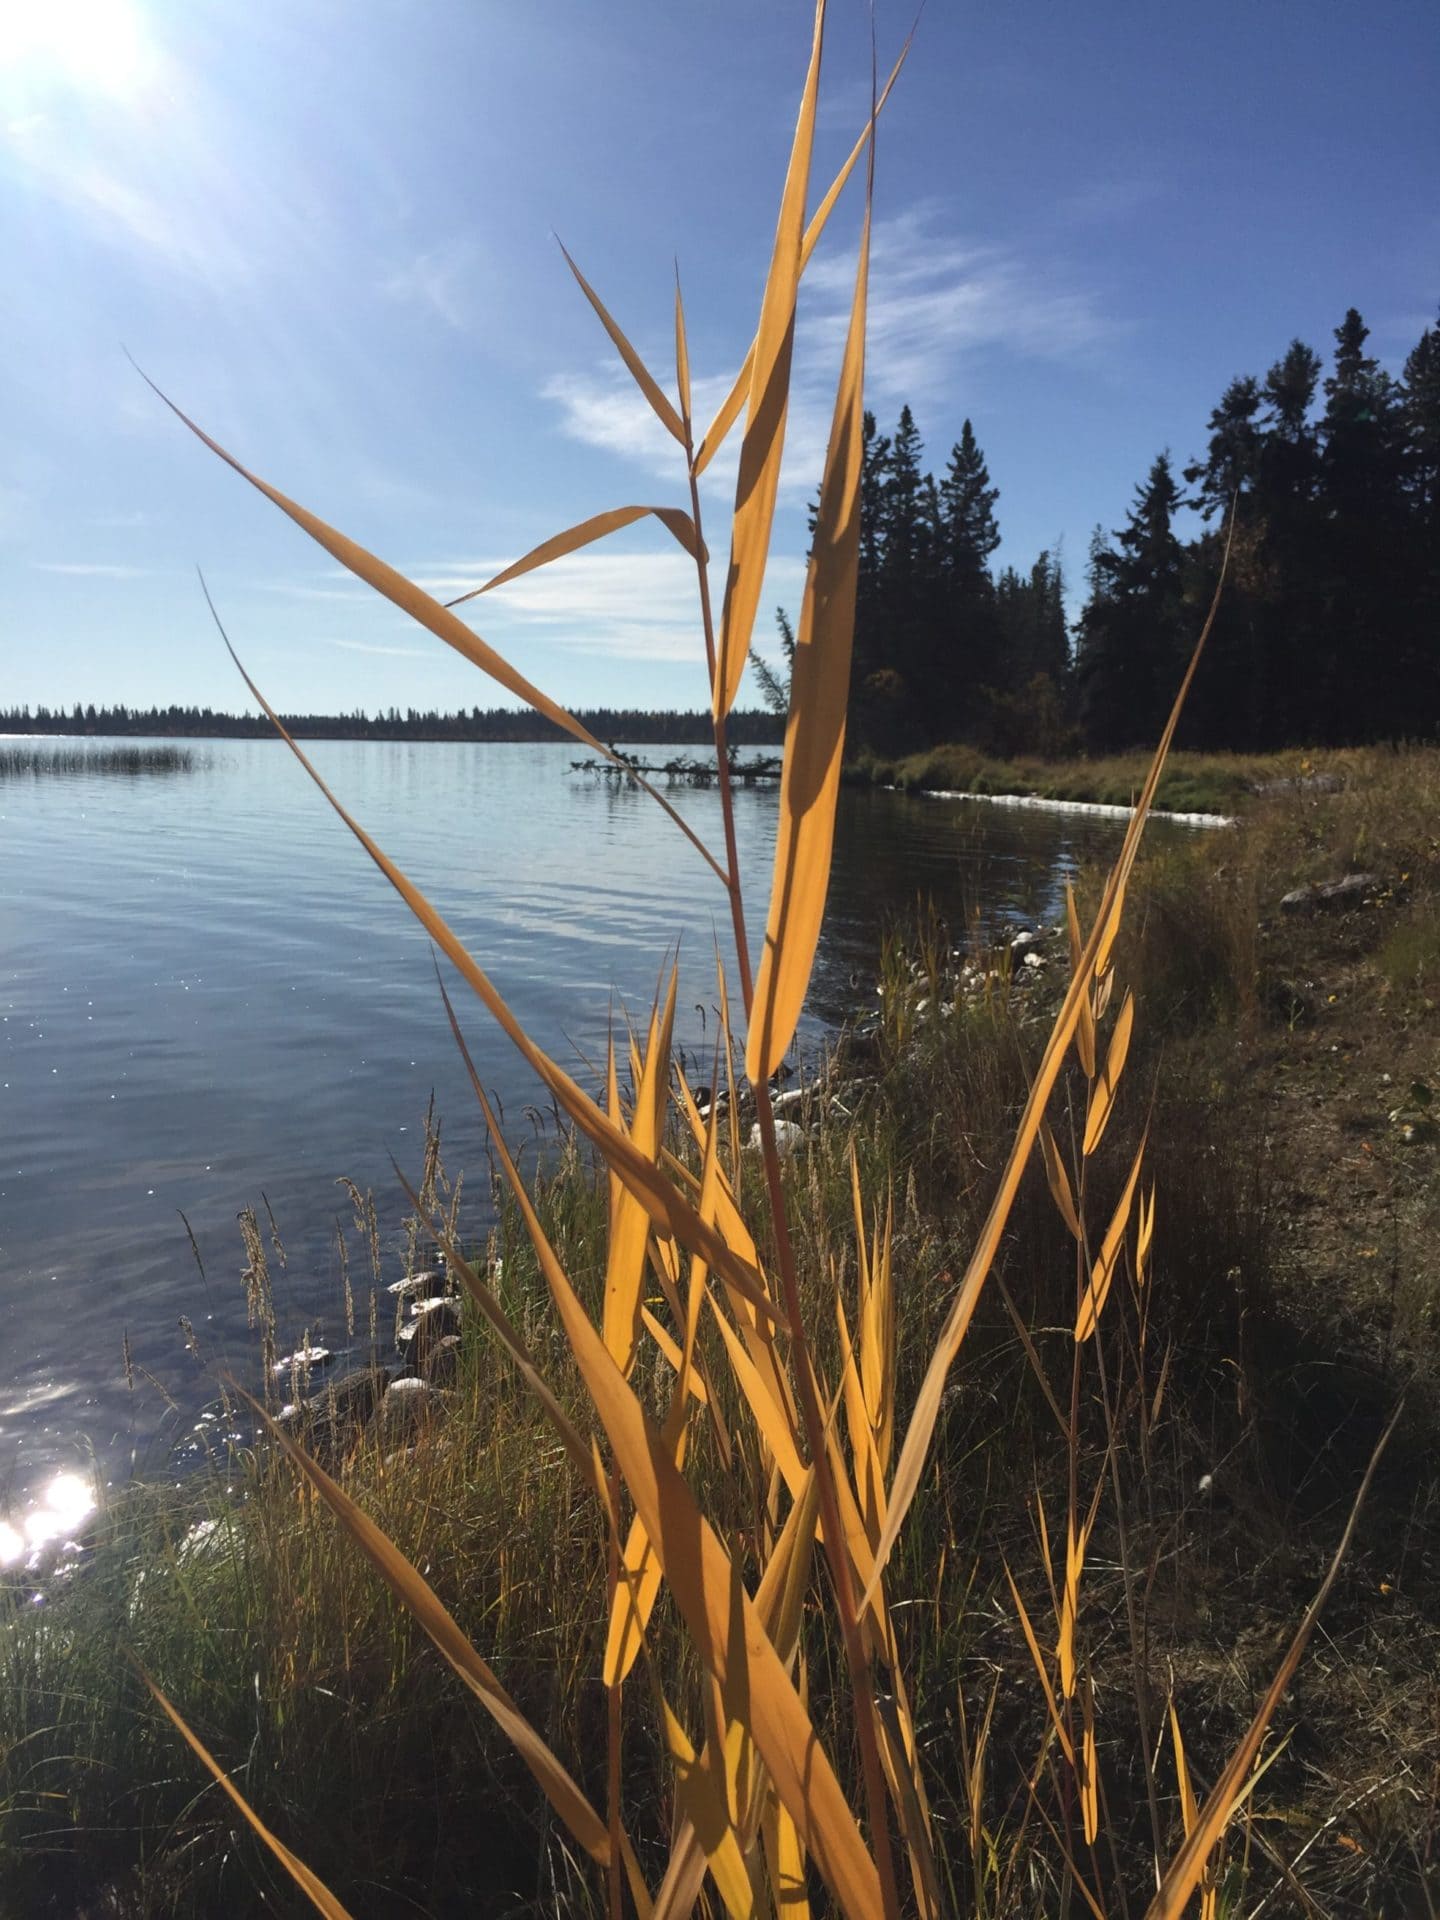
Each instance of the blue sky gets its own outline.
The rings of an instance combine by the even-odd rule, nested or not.
[[[725,389],[752,332],[810,33],[807,0],[3,0],[0,25],[0,702],[247,703],[206,615],[193,570],[202,565],[236,646],[274,701],[288,710],[499,704],[500,690],[352,581],[182,430],[142,385],[125,350],[217,437],[275,484],[435,589],[457,594],[555,530],[610,505],[684,501],[676,450],[630,388],[554,244],[560,235],[659,375],[670,377],[673,261],[685,282],[698,413]],[[1433,0],[1157,8],[1136,4],[957,6],[931,0],[879,137],[869,399],[886,427],[908,398],[938,468],[969,414],[1001,491],[1002,560],[1024,566],[1058,540],[1077,580],[1093,524],[1117,525],[1156,451],[1199,452],[1207,414],[1232,375],[1265,369],[1297,334],[1324,351],[1346,306],[1361,307],[1381,358],[1396,368],[1440,303],[1440,17]],[[691,566],[652,521],[484,601],[474,624],[551,694],[571,704],[702,705],[706,696]],[[765,604],[799,605],[807,499],[819,478],[859,197],[838,212],[804,297],[791,440]],[[826,51],[815,187],[827,181],[864,121],[869,91],[868,18],[858,0],[835,0]],[[881,61],[887,66],[910,22],[909,8],[876,0]],[[718,557],[731,468],[717,461],[705,506]]]

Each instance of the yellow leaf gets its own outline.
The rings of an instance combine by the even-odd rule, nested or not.
[[[574,276],[639,387],[659,419],[676,440],[684,446],[686,437],[683,424],[674,407],[660,388],[636,351],[611,316],[562,243],[561,250]]]
[[[639,1331],[646,1248],[650,1230],[650,1216],[643,1202],[627,1189],[619,1195],[612,1211],[603,1302],[602,1327],[606,1344],[622,1371],[628,1374],[634,1363]],[[672,965],[663,1013],[657,1019],[653,1010],[644,1063],[637,1081],[634,1114],[629,1136],[635,1148],[650,1162],[657,1162],[670,1069],[671,1046],[678,977]],[[611,1062],[612,1122],[616,1119],[613,1052]]]
[[[1048,1123],[1042,1119],[1039,1126],[1039,1138],[1048,1185],[1063,1220],[1078,1242],[1083,1236],[1067,1172],[1057,1144]]]
[[[1146,1196],[1142,1193],[1140,1201],[1139,1223],[1136,1256],[1136,1278],[1138,1283],[1144,1284],[1153,1237],[1155,1217],[1155,1187],[1152,1181],[1147,1204]]]
[[[906,41],[866,126],[807,226],[801,248],[801,274],[805,270],[832,211],[857,162],[868,146],[878,114],[883,108],[904,64],[914,34]],[[695,458],[694,469],[697,475],[703,472],[728,434],[744,405],[750,386],[756,343],[752,340],[741,368],[730,390],[703,438]]]
[[[1094,1087],[1084,1135],[1083,1152],[1086,1158],[1093,1153],[1101,1140],[1113,1107],[1114,1098],[1128,1053],[1134,1018],[1134,992],[1127,994],[1116,1022],[1107,1053],[1104,1070]]]
[[[804,218],[817,100],[826,0],[817,0],[811,57],[801,101],[757,331],[742,442],[713,701],[716,716],[724,716],[732,708],[745,670],[767,558],[784,441]]]
[[[675,321],[677,388],[680,400],[681,415],[687,443],[690,437],[692,405],[688,346],[679,275],[677,266],[675,298]]]
[[[352,1920],[349,1912],[316,1875],[271,1832],[205,1746],[201,1742],[148,1673],[141,1667],[141,1675],[153,1696],[182,1736],[245,1819],[319,1911],[330,1920]]]
[[[853,300],[791,675],[791,695],[782,768],[778,827],[769,913],[752,1009],[746,1055],[746,1073],[756,1086],[776,1072],[793,1037],[812,972],[828,886],[847,709],[858,568],[863,410],[864,340],[870,227],[868,194]]]
[[[1129,1217],[1149,1130],[1140,1141],[1130,1174],[1093,1267],[1077,1316],[1075,1338],[1078,1343],[1093,1335],[1109,1291]]]
[[[702,1846],[716,1887],[732,1920],[755,1920],[762,1910],[727,1807],[723,1782],[716,1777],[710,1745],[700,1757],[662,1694],[660,1701],[663,1729],[671,1759],[677,1797]]]
[[[449,610],[462,605],[552,561],[567,555],[647,516],[653,516],[662,523],[686,552],[704,562],[709,558],[697,536],[690,516],[682,510],[663,506],[634,505],[607,511],[592,517],[541,543],[481,585],[445,603]]]
[[[750,1598],[736,1580],[729,1557],[648,1417],[606,1350],[552,1251],[487,1103],[487,1116],[502,1166],[535,1249],[575,1359],[608,1436],[628,1492],[652,1542],[663,1573],[703,1665],[721,1687],[729,1717],[747,1726],[777,1791],[790,1810],[809,1853],[846,1916],[867,1920],[882,1908],[879,1877],[821,1741]],[[735,1710],[742,1699],[748,1719]]]
[[[424,627],[577,740],[616,766],[627,766],[609,745],[597,739],[577,720],[512,667],[455,614],[393,568],[302,507],[248,469],[185,414],[142,370],[141,375],[157,396],[199,440],[280,509],[338,561]],[[645,777],[629,769],[632,779],[651,796],[697,850],[723,884],[728,885],[727,872],[680,813]],[[260,699],[253,682],[240,670],[252,692]],[[210,608],[218,628],[219,617],[210,601]],[[237,667],[241,665],[225,639]]]
[[[1094,1720],[1093,1684],[1087,1679],[1082,1691],[1083,1728],[1082,1737],[1082,1765],[1080,1779],[1080,1794],[1084,1835],[1088,1845],[1093,1846],[1097,1840],[1099,1824],[1098,1757]]]
[[[1087,1079],[1093,1080],[1096,1072],[1096,1029],[1093,1003],[1088,987],[1079,1004],[1075,1034],[1076,1053]],[[1079,973],[1083,948],[1073,890],[1067,885],[1067,912],[1072,962],[1072,975]]]
[[[1042,1690],[1052,1723],[1063,1752],[1073,1768],[1075,1760],[1074,1751],[1056,1700],[1048,1671],[1026,1609],[1007,1564],[1005,1571],[1022,1629]]]

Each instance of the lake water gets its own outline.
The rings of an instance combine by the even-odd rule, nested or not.
[[[0,1302],[0,1524],[22,1525],[39,1488],[61,1468],[120,1478],[138,1457],[153,1466],[214,1390],[179,1330],[188,1316],[206,1362],[252,1372],[236,1214],[268,1199],[289,1257],[277,1286],[282,1340],[323,1322],[328,1345],[343,1346],[334,1222],[351,1214],[339,1176],[375,1190],[391,1250],[403,1211],[390,1156],[418,1179],[427,1102],[433,1088],[450,1172],[466,1171],[468,1229],[487,1224],[488,1169],[473,1103],[440,1005],[426,937],[280,742],[193,742],[193,771],[143,776],[57,774],[0,781],[5,883],[0,899]],[[322,742],[308,750],[341,799],[449,919],[535,1038],[584,1082],[600,1060],[612,1007],[644,1017],[671,942],[682,941],[677,1040],[695,1054],[714,1036],[714,950],[730,948],[729,914],[715,877],[647,795],[572,773],[570,746]],[[929,894],[957,930],[973,915],[989,926],[1056,920],[1066,874],[1119,845],[1116,822],[865,792],[843,793],[828,911],[806,1040],[872,996],[881,923]],[[484,1081],[499,1094],[512,1142],[535,1137],[537,1086],[465,988],[454,995]],[[752,942],[764,924],[778,802],[773,785],[736,791]],[[717,794],[677,788],[673,803],[714,848],[723,846]]]

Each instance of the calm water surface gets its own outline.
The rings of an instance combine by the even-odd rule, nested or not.
[[[195,742],[196,769],[175,775],[21,777],[0,783],[5,882],[0,898],[0,1305],[0,1516],[21,1525],[38,1488],[60,1468],[118,1477],[185,1431],[214,1389],[179,1331],[188,1316],[206,1360],[250,1371],[236,1213],[268,1199],[289,1254],[277,1287],[283,1340],[323,1321],[328,1344],[343,1346],[333,1223],[350,1212],[338,1176],[375,1188],[392,1246],[401,1212],[390,1156],[418,1177],[426,1105],[433,1088],[450,1172],[468,1171],[468,1228],[484,1228],[489,1175],[471,1097],[453,1051],[424,934],[279,742]],[[681,938],[680,1044],[697,1052],[714,1032],[714,946],[729,947],[729,918],[718,884],[686,841],[645,796],[570,773],[569,746],[317,742],[307,750],[345,803],[449,919],[537,1040],[586,1082],[614,1006],[645,1013],[670,942]],[[1055,920],[1066,874],[1119,844],[1115,822],[872,793],[845,793],[808,1041],[872,993],[880,924],[929,894],[957,928],[971,914],[991,925]],[[456,996],[483,1079],[499,1094],[512,1138],[534,1135],[536,1084],[463,987]],[[762,786],[736,792],[753,939],[763,921],[773,850],[777,795]],[[677,789],[674,803],[714,848],[722,846],[717,795]],[[121,1336],[138,1371],[126,1386]],[[195,1231],[203,1276],[179,1215]],[[147,1373],[176,1400],[170,1413]]]

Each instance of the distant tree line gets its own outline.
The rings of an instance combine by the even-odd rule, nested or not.
[[[941,477],[924,471],[921,439],[909,406],[889,437],[865,417],[859,580],[851,695],[850,742],[888,752],[962,739],[996,753],[1102,751],[1154,743],[1213,596],[1233,506],[1230,571],[1213,635],[1185,714],[1182,745],[1249,750],[1435,736],[1440,730],[1440,329],[1427,327],[1396,380],[1365,350],[1369,330],[1353,308],[1337,330],[1330,375],[1313,349],[1296,340],[1265,376],[1234,379],[1210,417],[1207,451],[1177,476],[1168,452],[1157,457],[1121,529],[1092,538],[1084,610],[1069,630],[1059,554],[1044,551],[1027,573],[990,566],[999,538],[996,489],[968,420]],[[1203,531],[1186,542],[1175,529],[1184,507],[1198,510]]]
[[[359,710],[347,715],[282,714],[286,729],[299,738],[544,742],[571,738],[562,729],[527,708],[473,709],[446,713],[394,707],[371,716]],[[273,736],[273,727],[263,715],[219,713],[209,707],[177,706],[149,709],[75,704],[72,708],[20,707],[0,711],[0,733],[129,736],[252,738]],[[597,739],[630,744],[704,745],[714,742],[709,710],[575,709],[575,716]],[[783,740],[783,721],[763,710],[735,710],[727,720],[727,739],[737,746],[774,745]]]

